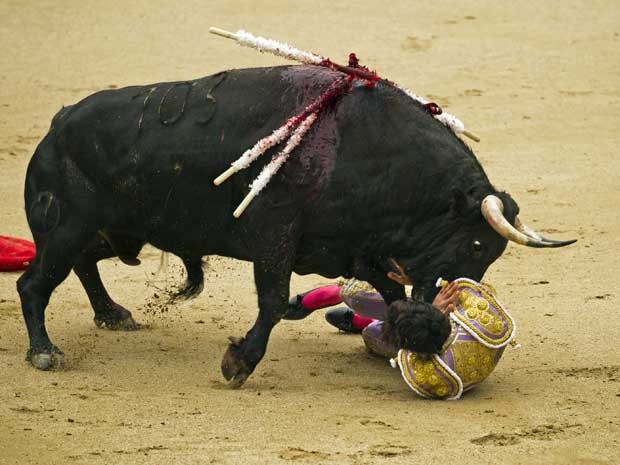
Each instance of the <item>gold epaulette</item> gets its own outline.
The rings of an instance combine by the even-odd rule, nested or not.
[[[446,364],[438,355],[432,355],[429,359],[407,350],[401,349],[398,353],[396,360],[401,371],[403,377],[409,386],[418,394],[423,397],[430,398],[436,398],[452,400],[457,399],[461,396],[463,389],[462,383],[458,375],[446,365]]]
[[[496,348],[502,347],[509,343],[514,336],[516,329],[515,322],[502,305],[490,291],[490,285],[481,285],[471,280],[464,278],[456,280],[460,292],[455,311],[449,315],[475,338],[487,347]]]

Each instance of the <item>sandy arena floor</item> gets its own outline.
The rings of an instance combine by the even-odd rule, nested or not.
[[[457,463],[462,464],[612,464],[620,462],[620,356],[618,351],[620,294],[612,277],[620,273],[620,157],[618,153],[620,118],[620,6],[614,1],[501,2],[482,0],[458,2],[284,1],[53,1],[1,0],[0,9],[0,234],[30,237],[23,211],[23,181],[28,160],[60,105],[74,102],[101,88],[198,77],[226,69],[284,63],[207,34],[210,25],[262,33],[343,61],[351,50],[382,74],[445,106],[483,138],[473,147],[495,185],[510,192],[522,207],[522,218],[535,228],[557,238],[579,238],[578,244],[560,250],[535,250],[512,245],[486,276],[517,320],[522,349],[508,352],[486,383],[456,403],[418,400],[388,363],[365,353],[360,337],[338,334],[317,314],[302,322],[282,322],[273,332],[267,356],[242,390],[229,390],[218,369],[229,335],[243,335],[257,314],[250,264],[222,258],[212,260],[204,293],[198,299],[161,312],[153,295],[183,279],[175,262],[158,275],[159,251],[148,247],[141,256],[144,265],[133,269],[111,260],[101,266],[109,291],[147,327],[132,334],[95,329],[86,295],[73,275],[55,292],[47,312],[51,336],[68,355],[66,372],[40,373],[24,362],[27,339],[15,286],[18,273],[0,274],[0,465],[9,464],[379,464]],[[327,281],[319,276],[293,277],[292,290],[298,292]]]

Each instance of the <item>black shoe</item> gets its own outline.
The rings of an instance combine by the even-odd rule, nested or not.
[[[300,320],[305,318],[314,311],[308,309],[303,306],[302,301],[303,297],[310,291],[302,294],[298,294],[289,300],[288,309],[282,319],[289,320]]]
[[[349,333],[360,334],[362,331],[354,327],[352,323],[354,312],[347,307],[340,307],[333,309],[326,312],[325,317],[326,321],[340,330]]]

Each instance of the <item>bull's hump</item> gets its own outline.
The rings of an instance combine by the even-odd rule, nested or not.
[[[302,87],[310,91],[315,90],[316,86],[323,87],[333,82],[345,74],[321,66],[303,65],[287,66],[275,68],[280,74],[284,81],[294,85]]]

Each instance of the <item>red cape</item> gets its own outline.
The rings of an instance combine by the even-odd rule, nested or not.
[[[0,271],[17,271],[26,269],[34,259],[36,252],[35,244],[29,241],[0,235]]]

